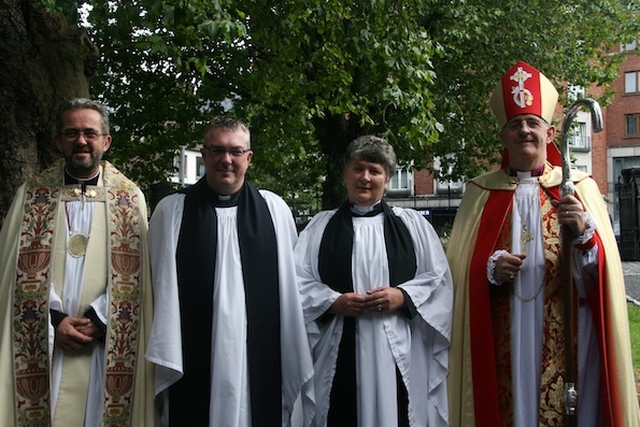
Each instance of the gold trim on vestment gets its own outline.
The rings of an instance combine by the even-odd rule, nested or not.
[[[544,315],[541,367],[539,411],[539,425],[564,425],[565,419],[563,394],[564,390],[565,358],[563,298],[562,285],[559,279],[560,257],[559,226],[555,209],[551,206],[549,194],[541,188],[540,194],[542,227],[545,257],[544,294]],[[501,369],[497,370],[500,394],[499,401],[501,421],[503,426],[513,425],[513,382],[511,362],[511,288],[492,289],[492,310],[494,329],[496,359]],[[511,248],[511,213],[498,239],[497,248]],[[577,341],[573,345],[577,350]],[[574,329],[578,326],[573,324]]]
[[[53,234],[59,194],[57,189],[40,186],[27,188],[20,236],[13,304],[13,353],[15,373],[16,425],[21,426],[37,427],[50,425],[50,398],[49,377],[50,363],[47,350],[48,336],[48,290],[51,266],[51,252],[53,244]]]
[[[60,202],[86,197],[92,201],[106,201],[109,236],[109,254],[110,274],[105,279],[108,289],[109,313],[105,343],[105,369],[102,426],[131,426],[136,366],[139,344],[141,301],[140,283],[141,277],[141,217],[137,189],[134,184],[107,162],[103,162],[103,175],[104,187],[89,187],[83,195],[76,186],[61,187],[63,162],[60,162],[27,183],[19,240],[13,306],[13,357],[15,372],[15,391],[16,425],[22,427],[51,426],[50,360],[48,356],[49,288],[51,280],[52,252],[57,211]]]
[[[110,259],[111,263],[111,283],[109,323],[110,327],[106,339],[106,361],[104,387],[105,401],[103,412],[103,426],[116,427],[130,426],[135,379],[135,365],[138,357],[139,339],[139,324],[141,291],[140,287],[141,277],[141,230],[139,204],[137,193],[131,182],[126,181],[131,187],[127,189],[122,180],[119,187],[107,187]]]

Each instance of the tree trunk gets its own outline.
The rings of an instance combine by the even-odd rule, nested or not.
[[[52,14],[39,9],[37,0],[3,0],[0,4],[0,90],[0,137],[0,175],[2,182],[0,189],[0,224],[2,223],[17,187],[26,180],[52,163],[58,156],[54,141],[55,131],[55,117],[57,109],[64,100],[74,97],[89,97],[89,88],[85,68],[97,61],[97,51],[86,35],[75,25],[69,25],[61,14]]]
[[[341,205],[347,198],[346,190],[343,183],[343,177],[344,157],[348,145],[355,139],[362,134],[363,130],[358,123],[358,118],[345,115],[331,115],[327,114],[324,118],[318,118],[314,119],[315,131],[322,148],[326,160],[325,175],[325,180],[322,185],[322,210],[335,208]]]

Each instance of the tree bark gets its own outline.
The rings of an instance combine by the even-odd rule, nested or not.
[[[316,135],[321,145],[323,153],[326,155],[327,162],[325,166],[325,180],[322,185],[322,199],[321,201],[323,210],[332,209],[340,206],[347,199],[346,189],[343,182],[344,164],[344,158],[347,147],[350,143],[364,132],[358,123],[358,118],[344,115],[332,115],[328,114],[323,118],[317,118],[313,120]]]
[[[70,25],[62,15],[49,13],[39,8],[38,0],[3,0],[0,5],[0,83],[0,137],[0,174],[2,181],[0,188],[0,224],[2,224],[16,189],[26,180],[51,164],[59,156],[54,142],[56,110],[65,99],[89,96],[89,87],[86,70],[93,67],[98,57],[97,51],[84,32],[76,25]]]

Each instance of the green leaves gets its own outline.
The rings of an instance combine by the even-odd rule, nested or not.
[[[71,24],[78,23],[78,2],[74,0],[37,0],[35,4],[46,11],[53,14],[57,13],[61,13],[67,20]]]
[[[499,158],[498,128],[487,106],[489,97],[503,72],[520,59],[538,67],[560,87],[565,81],[585,86],[609,84],[615,76],[620,58],[615,44],[637,38],[640,23],[630,15],[628,7],[638,7],[635,0],[626,5],[613,0],[531,1],[465,0],[461,1],[413,0],[346,2],[335,0],[189,0],[115,0],[94,3],[88,17],[92,37],[102,53],[98,76],[92,83],[92,95],[105,101],[113,109],[114,143],[111,153],[113,160],[129,168],[133,177],[144,186],[161,181],[174,170],[171,160],[181,145],[194,146],[201,142],[201,132],[207,120],[228,108],[251,124],[255,156],[249,172],[250,178],[313,210],[341,202],[339,162],[347,144],[361,134],[374,133],[390,139],[401,162],[430,169],[436,156],[451,179],[474,176],[489,168]],[[39,0],[45,8],[70,13],[71,0]]]

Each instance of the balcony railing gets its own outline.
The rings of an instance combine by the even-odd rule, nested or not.
[[[581,152],[586,152],[590,151],[591,147],[591,136],[585,135],[575,135],[568,138],[570,149]]]

